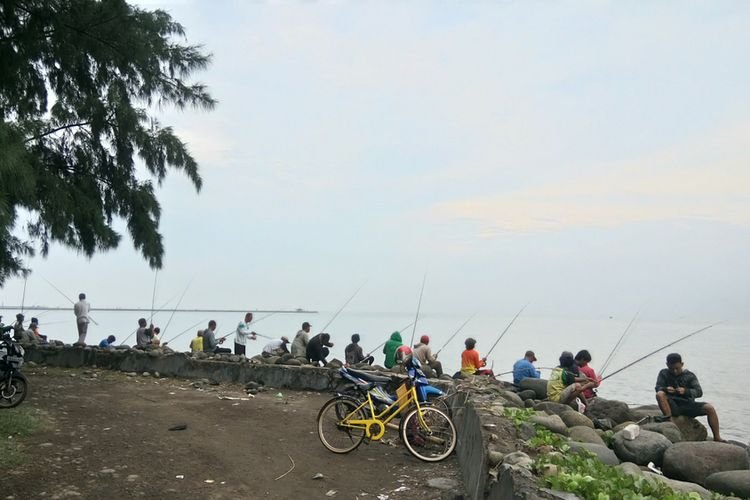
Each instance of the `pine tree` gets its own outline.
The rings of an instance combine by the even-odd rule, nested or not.
[[[116,248],[122,237],[111,226],[115,219],[124,220],[134,245],[153,268],[160,268],[165,250],[159,228],[160,206],[154,194],[154,180],[159,186],[170,168],[183,171],[199,192],[202,182],[196,161],[170,127],[161,125],[153,116],[153,109],[166,106],[212,108],[215,103],[204,85],[187,81],[192,74],[206,67],[211,59],[200,47],[185,44],[184,28],[163,11],[147,11],[132,6],[123,0],[0,0],[0,213],[0,286],[10,277],[28,273],[23,260],[38,251],[47,256],[51,242],[57,242],[88,255]],[[137,177],[136,166],[149,172],[147,180]],[[21,218],[29,221],[24,228],[17,226]]]

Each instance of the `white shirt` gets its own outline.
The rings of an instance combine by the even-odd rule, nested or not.
[[[239,345],[246,345],[247,339],[251,335],[250,324],[243,321],[241,321],[238,325],[236,330],[236,334],[235,343]]]
[[[74,305],[74,313],[77,319],[77,323],[88,323],[89,321],[88,312],[89,314],[90,307],[89,303],[84,300],[81,300]]]
[[[281,339],[276,339],[271,341],[266,345],[264,346],[263,351],[263,352],[267,353],[272,354],[278,349],[282,348],[282,347],[284,343]]]

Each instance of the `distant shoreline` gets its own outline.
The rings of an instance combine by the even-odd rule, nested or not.
[[[258,313],[289,314],[317,314],[319,311],[299,309],[288,310],[234,309],[168,309],[164,308],[159,311],[190,312],[231,313],[243,313],[247,312]],[[2,305],[0,310],[10,310],[17,311],[21,310],[28,311],[48,311],[71,310],[71,306],[61,307],[31,306],[6,306]],[[91,308],[91,311],[130,312],[150,312],[151,308]]]

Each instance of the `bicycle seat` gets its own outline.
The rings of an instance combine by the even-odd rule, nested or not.
[[[391,382],[391,378],[372,374],[365,371],[361,371],[348,368],[347,367],[347,371],[353,375],[361,379],[366,381],[371,382],[378,384],[382,384]]]

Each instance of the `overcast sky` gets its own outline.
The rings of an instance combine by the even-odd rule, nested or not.
[[[178,293],[193,279],[183,307],[337,309],[364,281],[368,281],[350,308],[361,311],[414,311],[425,271],[424,311],[512,313],[530,301],[529,314],[586,317],[633,314],[639,307],[658,319],[747,319],[750,300],[750,153],[750,2],[730,2],[203,2],[143,2],[144,8],[164,8],[186,27],[189,42],[202,44],[214,56],[212,67],[197,76],[220,102],[214,112],[165,110],[160,119],[173,126],[199,160],[205,188],[198,194],[180,173],[170,175],[159,192],[166,249],[165,268],[159,274],[158,303]],[[48,259],[34,258],[25,303],[63,305],[67,303],[41,279],[42,275],[72,296],[85,290],[95,306],[150,306],[154,275],[125,236],[119,249],[91,260],[54,246]],[[3,303],[20,303],[24,281],[15,279],[3,289]]]

